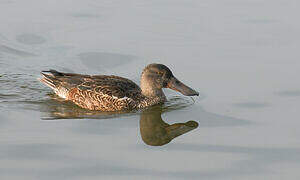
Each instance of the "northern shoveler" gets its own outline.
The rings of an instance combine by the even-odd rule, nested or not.
[[[56,94],[62,98],[70,101],[83,108],[91,110],[108,111],[112,111],[129,110],[143,108],[157,104],[163,103],[167,99],[161,88],[169,88],[182,93],[183,95],[190,96],[200,95],[199,93],[185,85],[174,77],[170,69],[166,66],[162,64],[150,64],[144,68],[141,77],[141,87],[140,87],[132,81],[122,77],[111,75],[112,76],[104,75],[87,75],[59,72],[55,70],[44,71],[40,72],[43,76],[40,81],[53,89]]]

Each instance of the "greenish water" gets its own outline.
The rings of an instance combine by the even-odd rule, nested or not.
[[[299,125],[300,85],[297,80],[300,66],[299,55],[299,3],[295,1],[242,1],[226,0],[221,2],[188,0],[184,1],[91,1],[76,1],[64,0],[59,2],[31,0],[27,1],[0,1],[0,74],[0,179],[73,179],[229,179],[263,179],[298,179],[300,163],[300,136]],[[143,111],[108,113],[88,111],[80,108],[55,96],[52,91],[37,80],[41,70],[56,69],[62,71],[89,74],[112,74],[129,78],[139,84],[140,73],[146,65],[155,62],[167,65],[178,79],[194,89],[200,92],[200,97],[189,98],[167,89],[165,90],[168,100],[163,106],[155,106]]]

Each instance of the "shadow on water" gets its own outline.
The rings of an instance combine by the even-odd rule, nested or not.
[[[280,91],[275,93],[277,95],[283,97],[299,97],[300,95],[300,90],[288,90],[284,91]]]
[[[143,111],[140,116],[140,131],[142,139],[146,144],[153,146],[161,146],[166,144],[170,142],[175,138],[188,132],[198,127],[198,123],[195,121],[189,121],[185,123],[175,123],[171,125],[163,121],[162,116],[161,118],[162,110],[163,110],[161,105],[158,105]]]

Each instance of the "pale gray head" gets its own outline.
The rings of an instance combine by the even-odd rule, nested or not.
[[[170,69],[166,66],[162,64],[148,64],[143,71],[141,79],[141,85],[142,93],[147,96],[155,96],[164,95],[162,91],[162,88],[169,88],[179,92],[187,96],[198,96],[199,94],[198,92],[187,86],[181,82],[176,78],[174,76]]]

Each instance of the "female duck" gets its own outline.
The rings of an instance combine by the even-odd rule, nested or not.
[[[199,93],[184,84],[175,78],[169,68],[161,64],[151,64],[146,66],[141,75],[141,88],[132,81],[128,79],[116,76],[98,75],[85,75],[69,73],[64,73],[53,70],[46,71],[42,71],[43,78],[40,81],[52,88],[57,95],[65,99],[73,102],[80,107],[91,110],[108,111],[112,111],[129,110],[143,108],[162,103],[167,100],[161,88],[169,88],[182,93],[183,95],[190,96],[200,95]]]

